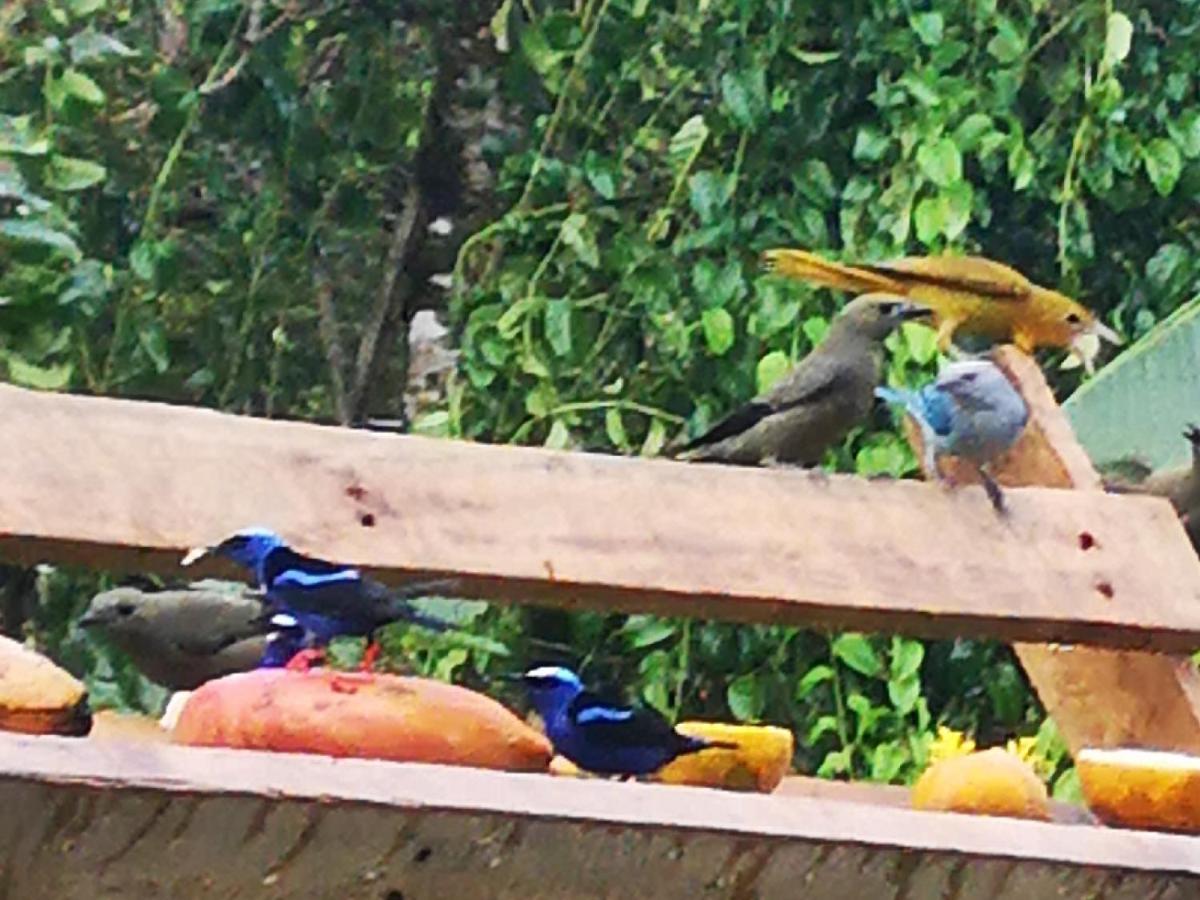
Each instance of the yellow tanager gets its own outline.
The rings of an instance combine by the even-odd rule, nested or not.
[[[884,292],[906,296],[933,310],[939,348],[946,353],[956,332],[1012,343],[1028,354],[1040,346],[1070,347],[1090,373],[1099,338],[1119,345],[1123,340],[1088,310],[1062,293],[1036,285],[1013,268],[982,257],[964,256],[907,257],[880,263],[838,263],[799,249],[771,249],[762,254],[765,267],[780,274],[855,293]]]

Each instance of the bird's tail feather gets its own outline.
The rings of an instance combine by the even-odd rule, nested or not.
[[[878,273],[824,259],[805,250],[777,248],[765,251],[762,255],[763,266],[769,271],[793,278],[812,282],[828,287],[855,293],[878,291],[900,294],[907,293],[901,282]]]
[[[877,398],[887,403],[909,406],[912,398],[912,392],[900,389],[884,386],[879,386],[875,388],[874,393]]]
[[[457,579],[439,579],[408,583],[392,590],[394,610],[398,619],[438,632],[456,630],[456,625],[442,618],[422,612],[409,602],[412,598],[443,593],[458,585]]]

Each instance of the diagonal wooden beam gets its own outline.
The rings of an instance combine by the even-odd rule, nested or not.
[[[523,775],[462,768],[224,750],[0,735],[0,887],[8,898],[286,897],[427,898],[542,900],[649,895],[659,899],[803,897],[807,899],[934,897],[952,900],[1060,900],[1066,896],[1135,900],[1194,897],[1200,889],[1200,858],[1195,837],[1075,825],[936,813],[811,797],[746,795],[703,789]]]
[[[1016,643],[1014,649],[1042,701],[1074,753],[1083,747],[1139,746],[1200,753],[1200,677],[1190,657],[1079,646]],[[1100,479],[1052,394],[1036,362],[1012,347],[1000,349],[996,360],[1022,392],[1031,409],[1031,422],[1024,435],[995,471],[1002,485],[1039,485],[1074,489],[1093,496],[1102,492]],[[1129,564],[1152,569],[1162,563],[1156,547],[1141,543]],[[970,471],[955,469],[956,476],[967,482],[975,477]],[[1198,643],[1181,650],[1200,649]]]
[[[10,439],[0,443],[0,555],[19,560],[77,561],[104,568],[178,573],[177,562],[185,547],[212,542],[250,523],[271,525],[305,551],[378,570],[385,578],[428,573],[457,575],[465,596],[750,621],[823,625],[939,636],[970,634],[1011,640],[1067,641],[1180,650],[1200,645],[1200,566],[1170,508],[1162,499],[1043,489],[1014,492],[1009,517],[997,517],[978,489],[949,492],[924,484],[469,444],[240,417],[186,407],[40,393],[0,386],[0,418]]]

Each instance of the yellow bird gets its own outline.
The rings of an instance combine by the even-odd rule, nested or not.
[[[1088,310],[1062,293],[1036,285],[1015,269],[982,257],[908,257],[880,263],[837,263],[798,249],[770,249],[762,255],[767,270],[852,293],[883,292],[906,296],[933,309],[939,349],[946,353],[956,332],[980,336],[1000,342],[1009,341],[1028,354],[1040,346],[1069,347],[1091,373],[1099,338],[1119,346],[1123,340]]]

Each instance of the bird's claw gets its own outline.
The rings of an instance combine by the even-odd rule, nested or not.
[[[324,662],[325,656],[324,650],[319,648],[310,648],[299,651],[291,657],[284,667],[286,671],[307,672],[315,665]]]
[[[369,641],[365,649],[359,667],[359,671],[364,672],[368,672],[372,671],[381,654],[381,648],[379,643],[375,641]]]

